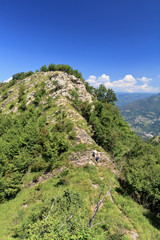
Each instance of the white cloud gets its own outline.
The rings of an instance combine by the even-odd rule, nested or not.
[[[88,79],[86,81],[89,83],[96,83],[97,77],[93,75],[90,75]]]
[[[98,86],[104,82],[109,82],[110,81],[110,77],[105,74],[102,74],[101,76],[97,78],[96,76],[92,75],[90,75],[88,79],[86,81],[89,83],[96,84],[94,85]]]
[[[96,87],[100,87],[98,86],[104,83],[101,82],[97,82],[93,85]]]
[[[137,82],[135,78],[130,74],[126,75],[125,76],[122,80],[122,81],[130,83],[136,83]]]
[[[107,74],[103,74],[99,77],[92,75],[88,77],[87,82],[91,83],[94,87],[98,87],[100,84],[104,84],[106,88],[111,88],[115,90],[115,91],[130,92],[159,92],[160,90],[159,88],[153,87],[149,85],[152,79],[152,78],[143,77],[135,79],[133,76],[134,75],[129,74],[125,75],[124,78],[118,80],[112,81],[110,80],[110,76],[106,75]]]
[[[122,79],[115,81],[111,82],[107,82],[104,84],[108,89],[109,87],[114,89],[115,88],[119,88],[117,89],[122,90],[133,87],[137,82],[135,78],[130,74],[126,75],[124,75],[126,76]]]
[[[14,78],[10,77],[9,79],[2,81],[4,82],[8,82],[12,80]]]
[[[149,83],[148,82],[152,81],[152,78],[143,77],[139,78],[136,79],[145,83]]]
[[[110,77],[108,75],[104,74],[103,74],[99,77],[98,78],[99,83],[100,81],[103,82],[107,81],[108,83],[110,81]]]
[[[150,86],[146,83],[142,85],[136,85],[129,89],[128,88],[128,92],[159,92],[160,90],[160,89]]]

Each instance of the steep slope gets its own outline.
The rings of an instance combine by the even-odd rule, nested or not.
[[[106,153],[103,148],[97,145],[93,138],[95,134],[93,128],[86,121],[79,110],[82,109],[85,102],[92,104],[92,97],[86,90],[82,81],[74,76],[63,72],[43,72],[37,73],[16,83],[7,90],[7,97],[1,94],[2,99],[1,104],[0,148],[1,152],[0,160],[1,168],[0,197],[1,201],[0,208],[0,227],[1,239],[96,239],[150,239],[151,233],[154,240],[159,234],[156,224],[150,224],[151,215],[150,211],[145,209],[136,203],[127,195],[117,179],[119,172],[112,159],[109,152]],[[115,182],[115,187],[109,192],[108,196],[103,202],[96,216],[94,223],[90,229],[88,225],[89,220],[92,216],[100,195],[104,196]],[[94,148],[100,153],[101,157],[98,163],[92,155]],[[93,104],[91,112],[94,108]]]
[[[121,112],[124,117],[124,118],[131,126],[135,131],[143,136],[143,135],[148,136],[152,136],[160,134],[160,106],[160,94],[158,94],[158,95],[143,99],[127,105],[120,108]]]

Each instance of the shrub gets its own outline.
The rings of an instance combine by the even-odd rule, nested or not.
[[[21,80],[32,75],[33,74],[35,74],[31,71],[25,73],[23,72],[17,73],[12,76],[14,81],[15,78],[17,80]]]
[[[45,95],[46,91],[45,90],[45,83],[42,83],[41,86],[40,90],[37,91],[34,95],[35,98],[33,102],[34,102],[35,105],[38,105],[43,95]]]
[[[38,172],[46,168],[46,164],[44,160],[41,158],[37,158],[39,159],[34,159],[36,160],[32,163],[31,168],[31,172]]]
[[[40,70],[40,71],[47,72],[48,70],[47,66],[45,65],[41,67]]]
[[[23,97],[25,93],[25,85],[23,83],[20,87],[19,91],[18,100],[19,102],[22,101]]]
[[[38,182],[39,176],[40,176],[38,172],[37,174],[34,175],[32,179],[32,180],[34,183]]]
[[[4,100],[8,98],[8,92],[9,91],[5,90],[2,96],[2,100]]]
[[[48,68],[49,71],[56,71],[57,69],[56,65],[52,63],[51,63]]]
[[[26,103],[27,103],[25,98],[22,98],[21,102],[18,108],[20,111],[25,111],[27,108]]]

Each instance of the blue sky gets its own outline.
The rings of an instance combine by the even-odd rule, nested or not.
[[[84,78],[95,86],[102,83],[107,87],[112,87],[115,91],[144,92],[160,92],[160,0],[58,0],[60,1],[52,0],[0,0],[0,31],[1,35],[0,40],[0,81],[6,80],[16,73],[19,72],[39,69],[43,65],[52,63],[59,64],[68,64],[81,72]]]

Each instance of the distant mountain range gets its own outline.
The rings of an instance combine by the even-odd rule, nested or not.
[[[117,92],[116,95],[118,100],[116,105],[120,107],[125,105],[128,104],[129,104],[138,100],[148,98],[148,97],[156,95],[155,93],[135,93],[121,92]]]
[[[120,110],[124,118],[131,126],[131,128],[137,132],[137,134],[143,137],[151,137],[156,135],[160,135],[160,94],[156,94],[156,95],[142,99],[120,107]]]

